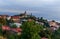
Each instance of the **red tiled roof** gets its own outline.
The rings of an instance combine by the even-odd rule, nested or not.
[[[10,27],[8,26],[2,26],[2,30],[10,30]]]
[[[20,16],[12,16],[10,17],[15,19],[17,18],[20,18]]]
[[[15,29],[19,32],[23,31],[21,30],[23,29],[17,28]]]
[[[12,28],[11,31],[17,32],[21,32],[23,30],[19,28]]]
[[[21,32],[23,30],[20,28],[11,28],[8,26],[2,26],[2,30],[8,30],[9,31],[10,30],[16,32]]]

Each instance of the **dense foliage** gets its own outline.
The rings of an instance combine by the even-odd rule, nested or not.
[[[22,30],[23,30],[22,34],[21,39],[40,39],[40,38],[39,34],[38,34],[43,27],[41,25],[37,24],[33,21],[30,22],[26,21],[28,22],[24,22],[22,25]]]

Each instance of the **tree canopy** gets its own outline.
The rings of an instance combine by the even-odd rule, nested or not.
[[[40,37],[38,33],[43,29],[43,26],[35,23],[34,21],[30,22],[26,21],[28,22],[25,22],[23,23],[21,29],[22,27],[23,33],[22,31],[21,39],[40,39]]]

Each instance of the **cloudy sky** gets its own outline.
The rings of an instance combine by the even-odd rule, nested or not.
[[[0,0],[0,14],[9,14],[10,15],[22,13],[22,12],[27,11],[28,13],[32,13],[34,15],[38,17],[43,17],[47,19],[52,20],[52,19],[58,21],[60,21],[60,0]]]

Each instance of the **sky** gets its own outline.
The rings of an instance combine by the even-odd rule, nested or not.
[[[60,21],[60,0],[0,0],[0,14],[6,14],[11,15],[23,13],[25,11],[27,11],[28,14],[32,13],[34,15],[38,17],[43,17],[49,20],[53,20]]]

